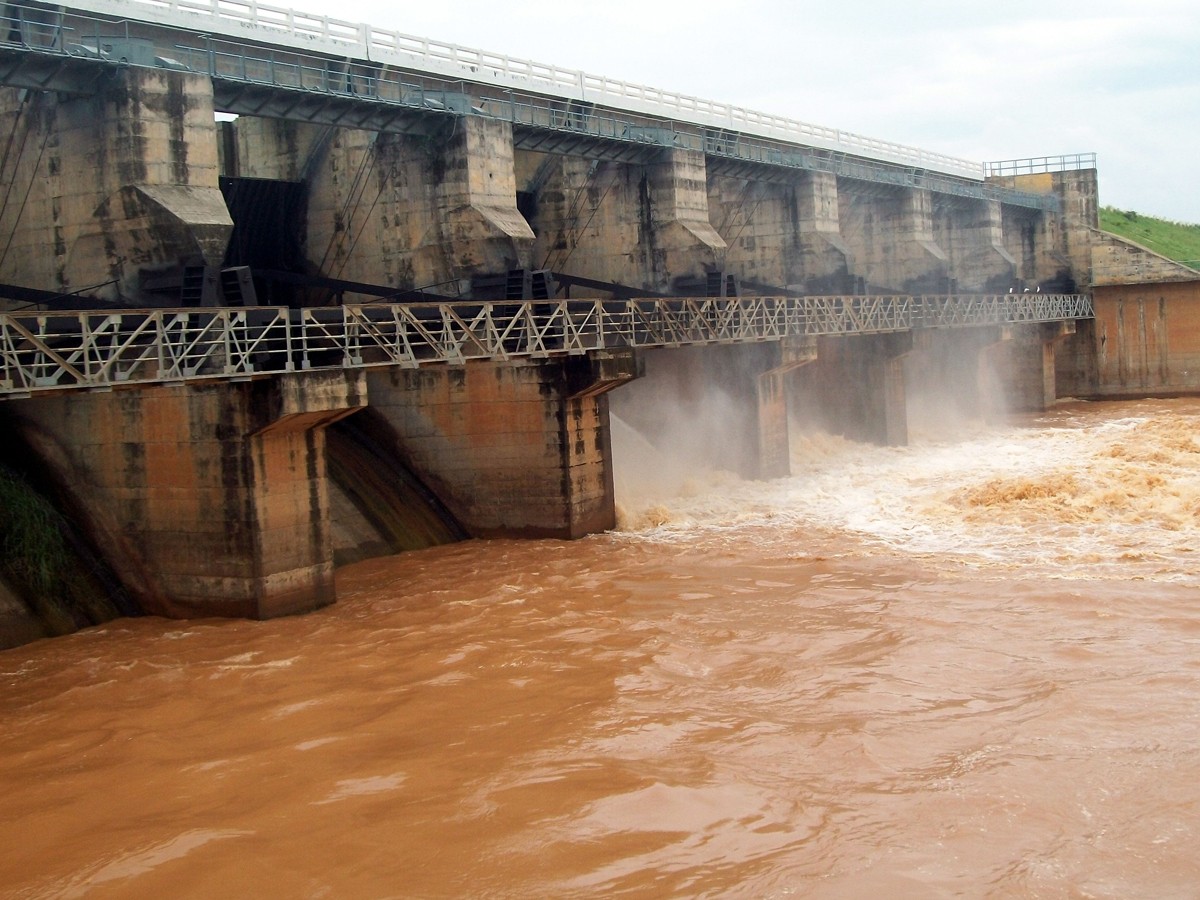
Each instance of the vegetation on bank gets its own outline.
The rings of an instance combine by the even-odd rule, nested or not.
[[[90,554],[84,551],[61,513],[21,474],[0,462],[0,576],[24,601],[47,635],[60,635],[114,618],[121,613],[106,587],[97,576]]]
[[[1099,211],[1099,227],[1104,231],[1134,242],[1166,257],[1194,268],[1200,268],[1200,224],[1180,223],[1106,206]]]

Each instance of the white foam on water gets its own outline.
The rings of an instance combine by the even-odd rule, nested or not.
[[[649,494],[629,490],[639,479],[617,479],[622,530],[663,540],[690,540],[699,531],[759,525],[787,540],[808,529],[839,533],[898,553],[949,558],[950,564],[970,564],[1058,577],[1130,577],[1182,582],[1200,577],[1200,557],[1192,551],[1200,538],[1200,404],[1146,401],[1138,406],[1091,404],[1062,409],[1023,426],[975,427],[959,440],[916,440],[908,447],[891,448],[857,444],[825,434],[793,434],[791,477],[767,481],[743,481],[726,472],[678,472],[668,455],[642,453],[637,465],[651,464],[672,477],[660,477]],[[617,473],[630,462],[622,453],[623,441],[613,437]],[[670,493],[670,484],[687,485]]]

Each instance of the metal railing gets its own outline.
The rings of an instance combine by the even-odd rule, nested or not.
[[[352,305],[291,311],[282,308],[95,311],[48,313],[0,313],[0,399],[26,397],[49,391],[114,388],[124,385],[238,379],[297,371],[385,366],[415,367],[429,364],[586,354],[591,351],[782,340],[790,337],[879,333],[919,329],[1048,322],[1092,317],[1092,302],[1088,295],[1028,294],[944,296],[844,296],[480,302]]]
[[[0,47],[17,47],[47,60],[16,86],[72,90],[74,84],[46,85],[44,79],[57,77],[54,56],[181,69],[207,75],[226,85],[278,88],[281,94],[273,106],[255,89],[248,94],[243,108],[240,94],[220,91],[227,112],[295,118],[326,125],[360,120],[361,110],[348,118],[345,103],[375,106],[385,115],[398,108],[418,114],[478,115],[511,122],[514,126],[625,145],[679,148],[776,167],[829,172],[845,177],[1002,202],[1056,212],[1059,198],[985,185],[980,165],[856,135],[848,143],[844,132],[580,73],[588,102],[561,93],[519,91],[520,80],[480,78],[478,64],[454,72],[454,81],[428,72],[438,67],[408,65],[409,71],[348,57],[341,46],[341,59],[312,53],[330,40],[348,40],[346,29],[334,29],[327,17],[275,16],[260,40],[275,40],[280,32],[305,37],[298,48],[232,40],[193,30],[197,18],[172,14],[167,37],[127,18],[114,21],[9,3],[5,10],[10,27],[0,37]],[[140,0],[142,9],[188,11],[208,5]],[[246,23],[239,4],[221,2],[221,20]],[[264,15],[272,8],[246,3],[246,14]],[[340,98],[341,107],[315,101],[320,94]],[[446,55],[426,41],[422,45],[435,59]],[[615,93],[631,102],[610,103],[604,98]],[[615,158],[626,159],[627,150],[619,150]],[[310,35],[325,35],[313,44]]]
[[[983,163],[986,177],[1010,176],[1083,170],[1097,168],[1097,153],[1091,152],[989,162]]]
[[[512,88],[720,129],[878,159],[891,163],[980,180],[984,177],[982,163],[771,114],[557,66],[415,36],[321,15],[305,13],[252,0],[74,0],[67,8],[248,41],[270,42],[302,52],[328,54],[339,59],[407,68],[476,83]]]

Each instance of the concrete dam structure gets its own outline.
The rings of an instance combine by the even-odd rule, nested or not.
[[[983,165],[632,84],[258,4],[85,0],[67,6],[7,3],[0,45],[0,113],[8,136],[0,157],[0,409],[12,438],[0,461],[16,489],[45,499],[69,526],[92,587],[121,598],[114,609],[172,616],[279,616],[333,603],[335,563],[469,536],[579,537],[615,526],[610,409],[651,437],[666,415],[722,395],[723,437],[709,461],[755,479],[789,474],[788,424],[799,416],[855,440],[905,444],[910,396],[918,392],[968,412],[1043,409],[1058,397],[1194,392],[1200,385],[1197,273],[1097,231],[1097,172],[1091,155]],[[6,593],[0,623],[9,643],[85,624],[104,615],[78,603],[50,625]],[[25,571],[4,576],[27,599],[38,579]]]

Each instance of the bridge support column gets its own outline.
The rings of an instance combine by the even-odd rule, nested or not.
[[[790,474],[789,415],[790,372],[815,358],[815,347],[810,341],[801,340],[747,344],[690,346],[645,351],[646,377],[613,396],[614,413],[653,444],[677,471],[662,474],[667,482],[695,468],[731,470],[746,478],[771,478]]]
[[[340,373],[286,375],[252,382],[134,388],[107,393],[64,394],[21,401],[20,425],[84,518],[109,563],[146,612],[173,617],[227,616],[266,618],[311,610],[335,600],[324,452],[324,426],[366,405],[365,377]]]
[[[912,332],[820,337],[817,363],[806,374],[810,389],[815,389],[821,398],[817,409],[811,413],[827,428],[850,439],[888,446],[904,446],[908,440],[907,403],[904,358],[913,348]]]
[[[1003,407],[998,411],[1025,412],[1042,412],[1057,400],[1056,369],[1056,346],[1075,332],[1075,321],[1068,321],[1002,328],[999,341],[987,348],[980,362],[986,369],[980,377],[993,379],[999,384]]]
[[[867,293],[944,293],[948,286],[948,258],[935,239],[932,193],[927,190],[907,187],[881,190],[877,186],[844,180],[839,183],[839,199],[841,231],[853,253],[857,270],[864,279]]]
[[[1017,263],[1004,247],[1002,208],[1000,201],[947,197],[937,204],[936,233],[938,245],[944,248],[949,258],[953,290],[962,293],[1002,293],[1016,285]]]
[[[371,372],[372,409],[390,423],[400,453],[473,537],[514,536],[573,538],[610,529],[615,523],[607,392],[637,377],[638,363],[632,352],[614,352],[551,360],[479,361],[457,366]]]
[[[767,479],[791,475],[789,396],[793,371],[816,360],[817,346],[814,338],[796,338],[769,345],[778,352],[778,365],[757,376],[757,383],[757,478]]]
[[[10,199],[4,232],[13,238],[0,260],[0,281],[62,291],[82,290],[114,300],[137,298],[140,271],[189,263],[220,265],[232,227],[218,184],[217,135],[209,77],[161,69],[113,67],[96,97],[82,97],[0,88],[0,116],[13,136],[13,150],[0,177],[0,190]]]

